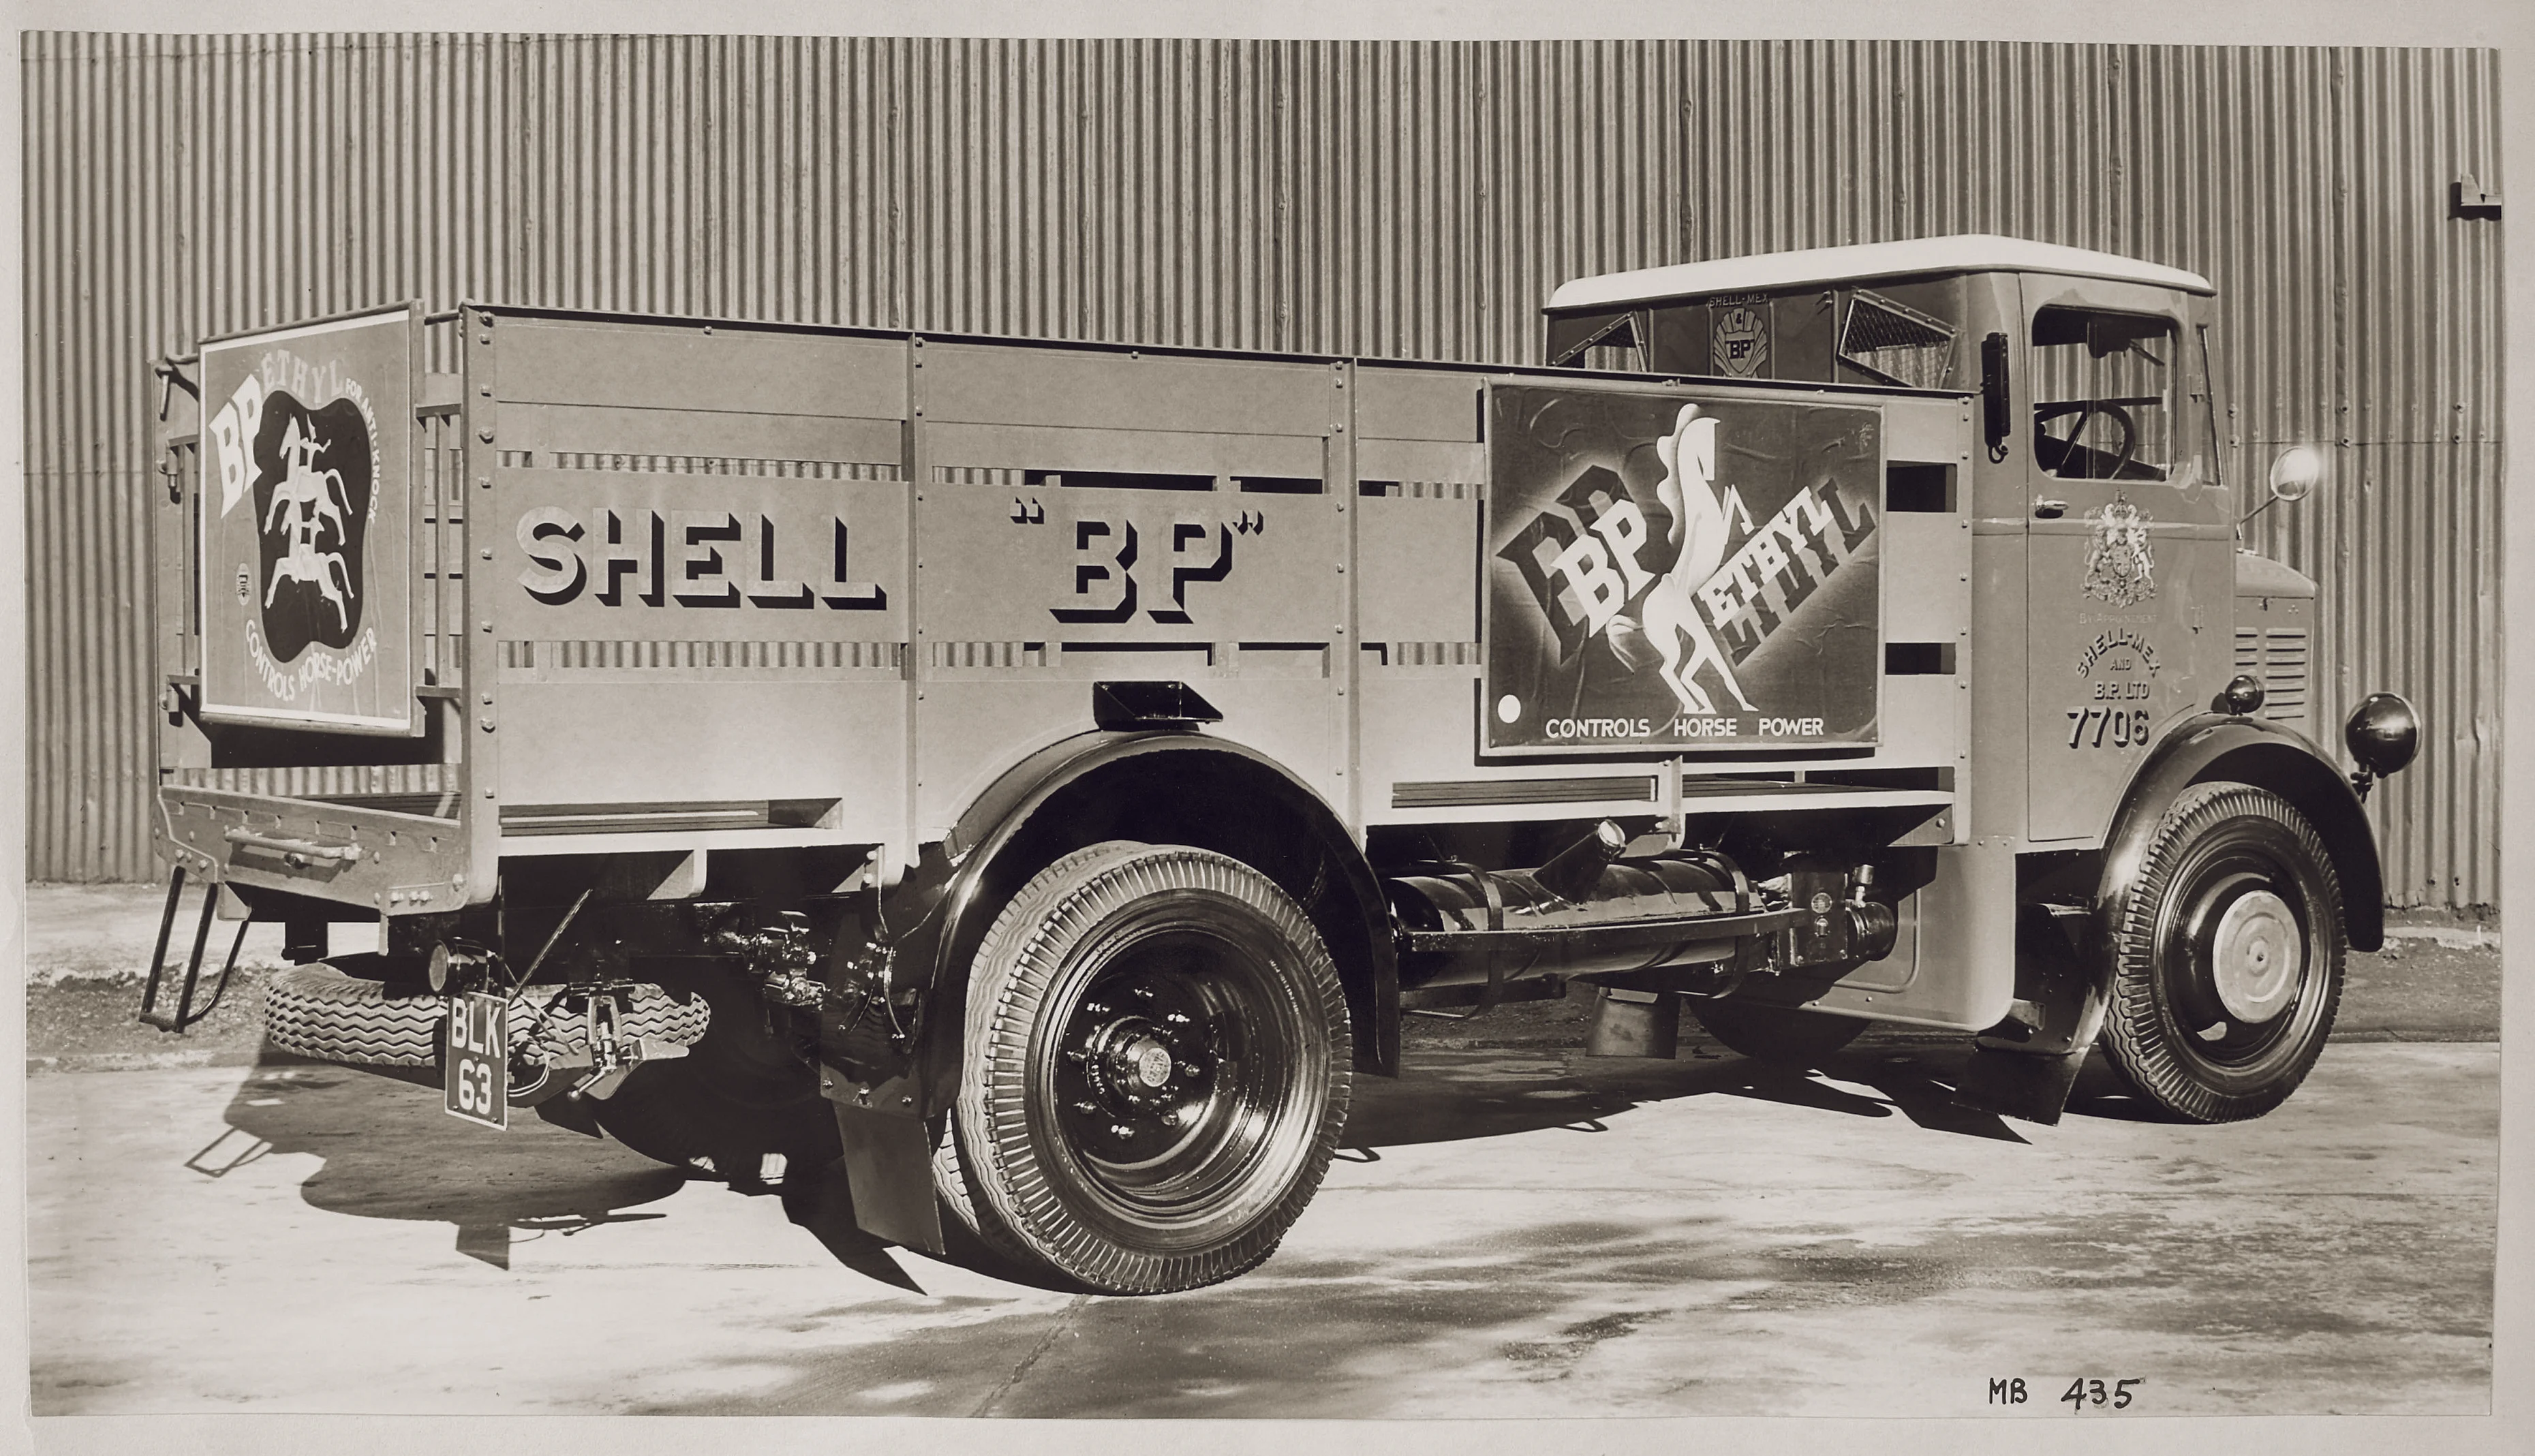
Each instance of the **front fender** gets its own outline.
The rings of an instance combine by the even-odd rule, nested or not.
[[[2134,774],[2106,842],[2094,912],[2096,926],[2105,927],[2112,907],[2134,881],[2162,815],[2185,788],[2218,779],[2252,784],[2282,796],[2310,820],[2326,843],[2341,889],[2347,938],[2352,947],[2366,952],[2380,948],[2383,936],[2383,895],[2380,864],[2372,829],[2359,799],[2341,768],[2306,736],[2269,720],[2212,713],[2190,718],[2166,736]]]

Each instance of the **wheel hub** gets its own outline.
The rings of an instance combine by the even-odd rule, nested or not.
[[[1214,1064],[1202,1020],[1179,1011],[1145,1014],[1157,1008],[1145,1004],[1129,1011],[1090,1000],[1074,1019],[1067,1060],[1079,1070],[1087,1097],[1073,1110],[1082,1116],[1079,1126],[1120,1156],[1147,1148],[1151,1133],[1178,1134],[1197,1119],[1210,1091]],[[1135,1000],[1150,1002],[1149,994]]]
[[[1129,1051],[1134,1077],[1147,1090],[1159,1089],[1169,1082],[1173,1069],[1173,1054],[1169,1048],[1150,1038],[1140,1038]]]
[[[2302,932],[2285,899],[2267,890],[2255,888],[2240,895],[2225,910],[2210,940],[2209,963],[2214,990],[2230,1016],[2244,1023],[2260,1024],[2274,1018],[2293,1001],[2306,954]]]

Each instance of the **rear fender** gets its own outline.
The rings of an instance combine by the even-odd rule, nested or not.
[[[1360,1070],[1395,1074],[1399,1055],[1396,966],[1387,907],[1360,848],[1327,804],[1280,764],[1243,745],[1189,732],[1093,732],[1063,741],[1024,759],[978,797],[941,845],[951,875],[931,922],[930,944],[919,951],[928,977],[911,1079],[926,1116],[945,1110],[956,1096],[970,961],[997,914],[1029,878],[1067,852],[1109,838],[1176,843],[1222,852],[1265,873],[1305,908],[1333,957],[1346,991]]]
[[[1072,850],[1113,838],[1183,844],[1224,853],[1266,873],[1302,905],[1325,940],[1345,986],[1359,1069],[1395,1075],[1399,1052],[1396,965],[1388,909],[1360,848],[1329,807],[1282,766],[1244,746],[1182,731],[1095,731],[1052,744],[1014,766],[978,797],[942,842],[928,845],[889,902],[887,920],[907,930],[894,947],[893,975],[921,977],[912,1041],[893,1065],[866,1069],[869,1082],[830,1075],[857,1223],[867,1232],[939,1255],[946,1247],[932,1179],[935,1120],[953,1107],[962,1061],[970,962],[994,919],[1031,876]]]

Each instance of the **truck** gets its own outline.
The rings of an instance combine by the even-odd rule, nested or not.
[[[154,834],[170,881],[142,1016],[173,1032],[192,1022],[214,921],[278,923],[288,961],[263,992],[271,1045],[437,1086],[450,1113],[497,1128],[520,1110],[735,1181],[841,1162],[856,1221],[874,1236],[1100,1293],[1164,1293],[1230,1278],[1266,1259],[1317,1190],[1344,1131],[1355,1077],[1397,1074],[1404,1014],[1463,1015],[1552,995],[1590,1000],[1590,1052],[1670,1056],[1683,1007],[1736,1053],[1814,1065],[1878,1022],[1960,1034],[1965,1104],[2051,1122],[2095,1048],[2159,1115],[2202,1123],[2262,1115],[2300,1085],[2331,1030],[2347,948],[2380,944],[2384,891],[2363,796],[2416,752],[2410,705],[2374,694],[2343,726],[2351,769],[2315,741],[2315,581],[2240,546],[2244,516],[2319,484],[2317,452],[2283,451],[2264,485],[2229,477],[2211,366],[2212,286],[2184,270],[2028,240],[1970,234],[1698,262],[1569,281],[1546,304],[1544,367],[1290,355],[466,304],[438,314],[417,303],[221,337],[160,364],[155,628],[164,680]],[[165,953],[190,877],[201,895],[180,986]]]

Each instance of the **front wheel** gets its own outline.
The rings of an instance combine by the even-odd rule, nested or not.
[[[2113,1063],[2138,1092],[2173,1116],[2199,1123],[2238,1121],[2265,1114],[2293,1093],[2318,1059],[2333,1023],[2343,973],[2344,946],[2339,889],[2328,853],[2314,828],[2294,807],[2266,789],[2215,781],[2192,787],[2167,811],[2132,884],[2107,910],[2113,980],[2104,1036]]]
[[[1217,1282],[1263,1262],[1319,1187],[1346,1119],[1351,1088],[1349,1024],[1343,991],[1331,959],[1302,909],[1259,870],[1215,853],[1187,847],[1111,842],[1073,853],[1038,873],[1000,914],[975,953],[967,1001],[965,1060],[951,1127],[956,1155],[936,1162],[944,1202],[991,1246],[1092,1291],[1156,1294]]]

